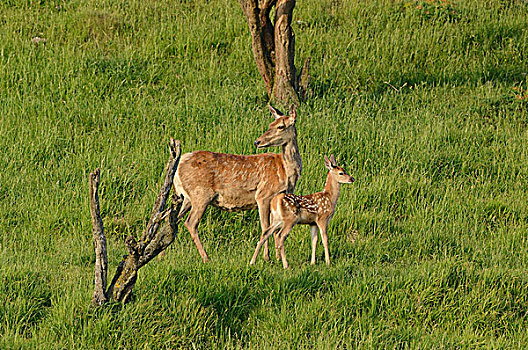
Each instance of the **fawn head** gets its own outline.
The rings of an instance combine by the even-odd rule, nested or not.
[[[277,146],[282,146],[296,137],[296,133],[295,124],[297,116],[294,106],[291,106],[288,117],[270,105],[269,107],[271,114],[275,117],[275,121],[270,124],[267,131],[258,138],[254,143],[256,147],[260,149],[263,148]]]
[[[329,171],[332,177],[336,179],[338,183],[342,183],[343,184],[348,183],[352,183],[356,180],[351,176],[341,167],[337,165],[334,155],[331,155],[329,159],[325,154],[325,165],[326,167]]]

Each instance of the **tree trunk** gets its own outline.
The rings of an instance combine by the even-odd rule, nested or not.
[[[276,65],[275,82],[273,92],[274,98],[284,103],[293,104],[298,105],[298,85],[296,73],[296,69],[294,64],[295,44],[294,34],[291,25],[293,9],[295,5],[295,0],[279,0],[276,7],[275,18],[275,61]]]
[[[137,274],[139,269],[150,261],[172,243],[178,230],[178,220],[177,215],[180,209],[182,202],[181,198],[176,197],[168,209],[165,209],[166,204],[180,158],[181,150],[179,142],[171,139],[169,160],[165,168],[165,180],[156,201],[149,221],[139,243],[130,235],[125,242],[128,253],[119,264],[109,288],[105,291],[107,278],[107,253],[103,225],[99,209],[98,189],[100,173],[99,169],[90,174],[90,200],[96,256],[95,273],[95,289],[91,305],[101,305],[110,300],[124,303],[129,300],[133,288],[137,280]],[[159,229],[162,221],[166,221],[163,229]]]
[[[298,105],[300,97],[306,97],[303,88],[299,83],[300,78],[296,74],[296,69],[294,64],[295,50],[295,38],[291,23],[296,0],[239,0],[248,24],[252,40],[252,48],[254,57],[258,70],[264,81],[269,98],[286,106]],[[275,8],[274,25],[269,17],[273,6]],[[309,65],[305,64],[304,75],[308,76],[308,69]],[[310,79],[304,79],[307,83]]]

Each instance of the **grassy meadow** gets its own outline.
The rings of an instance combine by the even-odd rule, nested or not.
[[[184,225],[162,261],[154,261],[140,271],[132,303],[91,309],[94,256],[88,198],[88,173],[100,166],[102,215],[109,243],[110,278],[125,251],[123,241],[128,234],[141,235],[162,179],[170,136],[181,140],[185,152],[199,149],[242,154],[258,153],[252,143],[271,123],[265,89],[252,58],[249,31],[237,0],[71,0],[0,0],[0,349],[307,348],[528,348],[528,2],[520,0],[430,1],[385,0],[363,1],[338,0],[298,1],[294,12],[297,65],[310,55],[313,96],[299,107],[297,128],[304,169],[295,193],[304,194],[322,190],[326,174],[322,156],[332,153],[357,181],[344,187],[329,231],[332,266],[326,267],[320,243],[315,266],[310,266],[310,236],[308,226],[295,227],[285,245],[291,269],[286,272],[279,263],[248,264],[260,234],[257,211],[228,213],[209,208],[200,225],[201,239],[213,262],[204,265]]]

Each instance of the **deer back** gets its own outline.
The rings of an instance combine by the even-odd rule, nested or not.
[[[175,179],[175,185],[176,191],[190,198],[191,200],[202,197],[211,201],[211,204],[227,210],[235,210],[256,208],[256,192],[263,192],[278,193],[287,189],[287,178],[282,159],[280,154],[238,155],[201,151],[196,151],[182,156]]]

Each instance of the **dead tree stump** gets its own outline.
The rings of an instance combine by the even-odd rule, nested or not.
[[[124,302],[128,301],[137,279],[138,270],[170,245],[173,241],[178,229],[178,215],[182,202],[181,198],[175,197],[169,208],[165,209],[175,174],[179,163],[181,152],[180,142],[171,138],[169,160],[165,168],[165,179],[154,205],[150,219],[138,243],[134,237],[130,236],[126,239],[125,243],[128,253],[119,264],[115,274],[107,289],[107,274],[108,270],[106,241],[103,224],[100,214],[100,208],[98,194],[98,188],[100,180],[100,170],[96,169],[89,177],[90,189],[90,203],[96,259],[95,264],[95,287],[92,302],[93,306],[102,305],[109,301]]]

